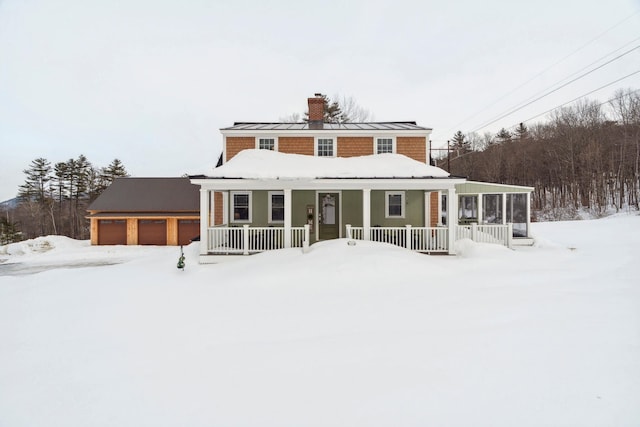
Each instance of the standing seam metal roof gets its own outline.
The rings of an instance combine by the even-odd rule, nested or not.
[[[395,131],[400,130],[429,131],[433,129],[416,125],[416,121],[405,121],[401,122],[373,122],[351,123],[323,123],[321,129],[309,126],[309,123],[293,123],[271,122],[235,122],[233,126],[220,129],[222,130],[278,130],[289,131],[312,130],[337,130],[335,131],[370,130],[374,131],[383,130],[391,130]]]

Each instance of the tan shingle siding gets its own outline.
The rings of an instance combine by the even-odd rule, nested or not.
[[[337,157],[349,157],[369,155],[373,154],[373,137],[337,137]]]
[[[255,137],[226,137],[226,162],[232,158],[241,151],[247,149],[255,149]]]
[[[297,154],[310,155],[314,156],[314,137],[278,137],[278,151],[284,153]]]
[[[413,159],[421,162],[426,163],[426,137],[402,137],[398,136],[396,140],[396,151],[398,154],[402,154]]]

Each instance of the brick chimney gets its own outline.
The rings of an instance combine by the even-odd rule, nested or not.
[[[313,98],[308,98],[308,117],[310,128],[314,129],[323,128],[324,108],[324,99],[321,93],[315,93]]]

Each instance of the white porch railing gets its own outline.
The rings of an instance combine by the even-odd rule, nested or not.
[[[393,244],[399,246],[415,251],[432,253],[441,252],[448,252],[447,227],[413,227],[408,225],[404,227],[371,227],[368,240]],[[346,237],[357,240],[364,240],[364,231],[363,227],[353,227],[347,224],[346,229]]]
[[[370,227],[369,240],[374,241],[388,243],[407,248],[415,251],[432,253],[441,252],[448,252],[447,227],[413,227],[409,225],[403,227]],[[482,225],[472,224],[457,226],[455,240],[466,238],[482,243],[500,244],[512,248],[512,224],[492,224]],[[353,227],[346,224],[346,238],[358,240],[364,240],[364,227]]]
[[[208,253],[217,255],[224,254],[241,254],[246,255],[271,250],[280,249],[286,247],[285,242],[285,235],[284,228],[280,227],[251,227],[247,225],[240,227],[219,226],[208,228],[207,239],[207,249]],[[309,245],[309,226],[302,227],[292,227],[290,247],[298,247],[303,248]]]
[[[485,224],[479,225],[474,223],[470,225],[458,225],[456,232],[456,240],[467,238],[476,242],[485,243],[500,244],[510,248],[512,247],[513,228],[511,223],[505,224]]]

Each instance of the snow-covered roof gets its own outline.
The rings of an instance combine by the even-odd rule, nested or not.
[[[215,178],[281,179],[349,178],[444,178],[449,177],[449,173],[437,167],[431,166],[399,154],[381,154],[356,157],[323,157],[275,152],[274,151],[250,149],[242,151],[222,166],[214,169],[210,177]]]

